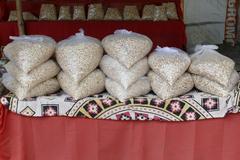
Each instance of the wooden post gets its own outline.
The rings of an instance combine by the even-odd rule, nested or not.
[[[22,7],[21,0],[16,0],[16,4],[17,18],[18,27],[19,35],[24,35],[25,34],[24,23],[22,13]]]

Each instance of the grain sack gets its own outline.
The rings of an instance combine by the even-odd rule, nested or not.
[[[85,20],[86,19],[85,10],[84,6],[82,5],[78,5],[80,6],[74,6],[73,9],[73,20]]]
[[[147,36],[133,32],[125,30],[117,30],[112,34],[107,36],[102,40],[102,44],[104,48],[107,53],[108,54],[119,61],[120,63],[124,65],[128,68],[132,67],[134,64],[144,57],[149,53],[151,49],[153,44],[152,42]]]
[[[98,3],[93,3],[95,4],[90,4],[88,7],[88,20],[102,20],[104,17],[104,12],[102,4]]]
[[[31,89],[27,88],[26,88],[22,86],[8,73],[7,73],[3,75],[3,80],[2,82],[5,87],[10,91],[16,95],[19,99],[19,100],[23,100],[25,98],[29,98],[39,96],[41,96],[57,92],[60,88],[59,84],[56,78],[51,79],[41,83]]]
[[[214,45],[197,45],[195,49],[195,52],[191,57],[192,62],[189,68],[189,71],[194,74],[205,77],[211,80],[219,83],[225,86],[227,86],[231,75],[234,69],[235,64],[233,60],[227,57],[222,55],[216,51],[214,50],[219,48],[218,47]]]
[[[105,85],[106,89],[108,92],[108,93],[117,98],[122,102],[123,102],[127,99],[140,96],[149,93],[151,89],[149,81],[147,77],[142,77],[133,84],[127,89],[124,89],[120,84],[115,81],[108,78],[106,78]]]
[[[72,19],[71,14],[71,10],[70,6],[61,6],[59,10],[59,13],[58,20],[71,20]]]
[[[204,92],[205,92],[222,97],[224,97],[228,96],[231,91],[232,91],[239,81],[239,74],[234,70],[232,74],[229,82],[227,86],[228,87],[225,87],[222,85],[216,82],[212,81],[207,78],[196,75],[193,75],[193,77],[194,83],[196,88]]]
[[[122,17],[118,9],[116,8],[108,8],[104,17],[104,20],[122,20]]]
[[[152,5],[144,5],[143,11],[142,14],[142,19],[145,20],[153,20],[154,11],[155,5],[151,4]]]
[[[11,61],[20,69],[25,73],[29,72],[33,69],[49,59],[53,54],[55,50],[56,42],[51,38],[47,36],[37,35],[31,35],[27,36],[11,37],[9,38],[14,40],[6,46],[5,46],[4,50],[3,50],[6,57]]]
[[[139,12],[137,6],[133,5],[126,5],[125,7],[124,5],[123,16],[124,20],[140,20],[140,17]]]
[[[96,69],[99,64],[103,54],[103,49],[99,40],[92,37],[86,36],[85,37],[84,32],[82,29],[81,32],[76,34],[75,36],[72,36],[65,40],[59,42],[57,46],[56,53],[56,58],[59,65],[60,65],[64,72],[68,73],[75,81],[79,81],[81,80],[91,72],[95,69]]]
[[[57,17],[56,8],[54,4],[42,4],[41,6],[39,18],[41,20],[57,20]]]
[[[143,76],[148,72],[149,68],[147,58],[144,58],[135,64],[130,68],[129,69],[124,66],[118,62],[118,61],[111,57],[107,55],[105,55],[102,59],[100,65],[101,70],[110,78],[115,81],[122,85],[123,88],[125,89],[129,88],[132,84],[136,82],[139,78]]]
[[[104,91],[105,87],[104,85],[105,81],[105,76],[102,71],[101,71],[98,69],[92,72],[82,80],[81,79],[80,83],[75,81],[70,78],[69,79],[69,75],[63,72],[60,72],[58,75],[58,80],[62,89],[68,94],[77,100],[77,99],[81,99],[92,95],[97,94],[103,91]]]
[[[163,3],[163,5],[166,9],[166,14],[168,19],[177,20],[179,19],[177,11],[176,4],[173,2],[169,2],[167,3]]]
[[[184,73],[172,86],[167,83],[166,80],[152,71],[150,71],[148,75],[148,76],[150,80],[152,89],[157,96],[164,100],[167,99],[172,98],[185,94],[191,90],[194,86],[194,84],[191,75],[188,73]]]
[[[154,7],[153,20],[156,21],[167,21],[168,19],[166,13],[166,7],[162,6],[156,6]]]
[[[23,19],[23,20],[27,21],[28,20],[38,20],[38,18],[31,13],[29,12],[24,12],[22,13]],[[12,12],[11,10],[9,16],[8,21],[17,21],[17,14],[16,10],[13,10]]]
[[[188,68],[191,62],[190,57],[183,51],[179,49],[171,47],[166,47],[162,48],[158,46],[153,53],[151,53],[148,59],[148,62],[153,71],[159,75],[170,85],[172,85],[176,82],[179,77],[183,75]]]
[[[56,63],[52,60],[48,60],[48,61],[40,65],[28,73],[27,74],[23,72],[17,67],[11,61],[6,64],[5,67],[8,73],[15,79],[25,88],[32,88],[38,84],[52,78],[56,76],[60,70],[60,69]]]

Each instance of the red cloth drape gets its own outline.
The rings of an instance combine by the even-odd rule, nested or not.
[[[239,125],[240,119],[240,115],[231,115],[224,119],[210,120],[178,123],[172,122],[129,122],[117,121],[95,120],[76,118],[55,117],[49,118],[35,118],[23,117],[9,112],[6,118],[5,123],[6,127],[0,135],[0,159],[3,160],[92,160],[168,160],[240,160],[240,140],[239,142],[240,129]]]

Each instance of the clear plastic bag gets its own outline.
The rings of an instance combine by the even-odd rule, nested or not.
[[[131,5],[126,5],[125,7],[124,5],[123,16],[124,20],[140,20],[140,17],[139,12],[137,6]]]
[[[105,87],[104,82],[105,84],[105,76],[102,71],[101,72],[98,68],[97,70],[93,71],[82,80],[79,82],[77,82],[70,78],[66,73],[62,72],[60,72],[58,76],[58,80],[62,89],[68,94],[74,98],[75,100],[80,99],[97,94],[103,91],[104,91]]]
[[[147,55],[150,51],[152,48],[153,43],[152,42],[147,36],[133,32],[129,31],[122,29],[124,30],[117,30],[112,34],[107,36],[102,40],[102,44],[104,48],[108,55],[109,55],[120,62],[122,64],[128,68],[130,68],[141,59]]]
[[[8,73],[7,73],[3,75],[3,80],[2,82],[3,84],[6,88],[17,96],[19,100],[23,100],[25,98],[29,98],[39,96],[41,96],[57,92],[60,88],[59,84],[56,78],[51,79],[41,83],[31,89],[27,88],[24,87],[19,84],[17,80],[16,80]]]
[[[122,17],[118,9],[116,8],[108,8],[104,17],[104,20],[122,20]]]
[[[156,21],[167,21],[168,19],[167,15],[166,14],[166,7],[162,6],[155,6],[154,11],[153,20]]]
[[[6,57],[25,73],[29,72],[41,64],[47,61],[54,53],[56,45],[56,42],[51,38],[47,36],[37,35],[31,35],[27,36],[11,37],[9,38],[14,40],[13,41],[7,45],[5,46],[4,50],[3,50]]]
[[[189,71],[194,74],[205,77],[211,80],[221,84],[225,86],[227,86],[231,75],[234,69],[235,63],[233,60],[227,57],[222,55],[215,50],[219,48],[218,47],[214,45],[197,45],[195,49],[195,53],[191,56],[192,62],[189,68]]]
[[[108,93],[117,98],[122,102],[130,98],[139,97],[137,96],[145,95],[151,91],[151,89],[149,81],[147,77],[142,77],[139,79],[127,89],[124,89],[120,84],[115,81],[108,78],[106,78],[105,86]]]
[[[159,75],[169,83],[169,85],[174,85],[174,84],[177,80],[180,77],[185,73],[189,66],[191,62],[191,60],[187,53],[179,49],[171,47],[166,47],[162,48],[158,46],[153,52],[149,55],[148,62],[153,71]]]
[[[64,40],[59,42],[57,46],[56,53],[56,58],[59,65],[60,65],[64,72],[65,72],[72,77],[75,81],[79,81],[86,77],[88,74],[97,68],[100,62],[103,55],[103,49],[99,40],[95,38],[87,36],[84,35],[84,31],[82,29],[81,32]]]
[[[126,89],[128,88],[134,83],[141,77],[145,75],[148,72],[149,68],[147,58],[144,58],[135,64],[130,68],[129,69],[124,66],[118,62],[118,61],[111,57],[107,55],[105,55],[102,59],[100,65],[100,67],[105,74],[110,78],[122,85],[123,88]]]
[[[177,11],[176,4],[173,2],[167,2],[169,3],[164,3],[163,6],[165,6],[166,10],[166,14],[168,19],[177,20],[179,19]]]
[[[72,19],[71,14],[71,10],[70,6],[61,6],[59,12],[58,20],[71,20]]]
[[[73,20],[86,20],[85,9],[83,5],[78,5],[80,6],[74,6],[73,9]]]
[[[191,90],[194,86],[194,83],[192,77],[189,73],[184,73],[172,86],[167,83],[164,78],[163,78],[152,71],[150,71],[148,75],[148,76],[150,80],[152,89],[155,94],[159,97],[164,100],[171,98],[172,98],[185,94]]]
[[[39,18],[41,20],[57,20],[57,17],[56,8],[54,4],[42,4],[41,6]]]
[[[234,70],[231,75],[231,77],[229,82],[227,86],[228,87],[225,87],[222,85],[207,78],[196,75],[193,75],[193,77],[194,83],[196,88],[204,92],[208,93],[222,97],[226,97],[226,96],[230,95],[230,93],[238,83],[239,81],[239,74]]]
[[[101,3],[93,3],[95,4],[90,4],[88,7],[88,20],[103,20],[104,18],[104,11],[103,7]]]
[[[30,88],[30,89],[42,82],[43,82],[56,76],[60,70],[60,69],[56,63],[52,60],[48,60],[48,61],[40,65],[31,71],[27,74],[23,72],[16,66],[11,62],[8,62],[5,66],[6,69],[9,74],[15,79],[25,88]]]
[[[29,12],[24,12],[22,13],[23,15],[23,20],[27,21],[28,20],[38,20],[38,18],[31,13]],[[17,14],[16,10],[13,10],[12,12],[11,10],[9,16],[8,21],[17,21]]]
[[[142,15],[142,19],[145,20],[153,20],[154,15],[154,11],[155,5],[151,4],[152,5],[145,5],[143,9]]]

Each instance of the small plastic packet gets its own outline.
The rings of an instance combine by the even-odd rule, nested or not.
[[[54,4],[42,4],[41,6],[39,18],[41,20],[57,20],[57,17],[56,8]]]
[[[73,20],[86,20],[85,9],[83,5],[78,5],[80,6],[73,6]]]
[[[163,7],[164,5],[166,9],[166,14],[168,19],[174,20],[178,20],[179,19],[176,6],[175,2],[170,2],[166,3],[163,3]]]
[[[142,19],[145,20],[153,20],[154,16],[154,11],[155,5],[151,4],[149,5],[145,5],[142,12]]]
[[[122,17],[118,9],[116,8],[108,8],[104,17],[104,20],[122,20]]]
[[[125,7],[124,5],[123,16],[124,20],[140,20],[140,17],[139,12],[137,6],[133,5],[126,5]]]
[[[166,14],[166,8],[163,6],[156,6],[154,7],[154,11],[153,20],[156,21],[167,21],[168,19],[168,18]]]
[[[104,11],[103,7],[101,3],[93,3],[92,5],[91,3],[88,7],[88,20],[103,20],[104,18]]]
[[[61,6],[59,10],[59,13],[58,20],[71,20],[72,19],[71,14],[71,10],[70,6]]]
[[[23,20],[27,21],[30,20],[38,20],[38,18],[31,13],[29,12],[24,12],[22,13],[23,15]],[[16,10],[13,10],[12,12],[11,10],[9,16],[8,21],[17,21],[17,14]]]

